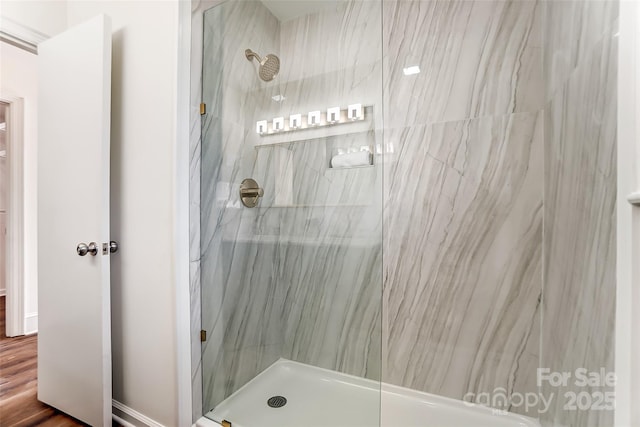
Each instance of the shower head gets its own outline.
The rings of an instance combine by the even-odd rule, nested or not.
[[[259,65],[259,76],[263,81],[268,82],[273,80],[278,74],[280,66],[280,60],[276,55],[272,54],[268,54],[262,59],[256,53],[249,49],[245,49],[245,54],[246,58],[250,61],[254,58],[258,59]]]

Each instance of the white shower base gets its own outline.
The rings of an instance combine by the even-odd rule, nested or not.
[[[352,376],[287,360],[281,359],[265,370],[203,417],[196,423],[197,427],[217,427],[222,420],[230,421],[233,427],[372,427],[380,425],[387,427],[539,427],[539,423],[532,418],[511,414],[497,413],[484,406],[467,404],[460,401]],[[266,401],[273,396],[284,396],[287,400],[286,406],[271,409]]]

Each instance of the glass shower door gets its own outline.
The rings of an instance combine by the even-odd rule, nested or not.
[[[203,95],[206,111],[202,118],[201,187],[201,241],[202,325],[208,336],[202,347],[203,379],[203,405],[207,418],[244,426],[299,425],[332,425],[371,426],[379,424],[381,352],[382,225],[382,60],[381,1],[290,2],[264,1],[228,1],[204,12]]]

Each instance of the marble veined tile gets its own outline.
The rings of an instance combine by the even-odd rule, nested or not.
[[[536,112],[543,106],[541,64],[542,55],[539,39],[539,30],[533,27],[539,24],[540,3],[536,1],[516,1],[456,0],[430,1],[392,0],[384,2],[384,19],[385,96],[389,101],[385,106],[385,128],[398,128],[423,124],[521,112]],[[404,67],[420,66],[420,74],[404,75]]]
[[[279,84],[277,88],[271,87],[261,88],[260,93],[256,93],[253,99],[266,100],[256,108],[249,111],[255,115],[247,116],[255,121],[260,120],[266,120],[281,116],[288,118],[290,114],[298,113],[303,114],[316,110],[326,111],[328,107],[338,106],[344,109],[347,105],[359,103],[366,106],[373,106],[375,110],[373,111],[374,123],[378,128],[382,128],[381,111],[381,104],[382,92],[381,88],[382,62],[378,61],[370,64],[356,64],[341,70],[322,73],[299,80],[289,80],[279,77]],[[272,97],[276,95],[283,96],[285,101],[279,102],[274,102]]]
[[[542,192],[542,118],[540,113],[520,113],[388,130],[385,134],[385,143],[394,145],[394,153],[385,155],[384,270],[384,330],[383,381],[453,398],[473,400],[467,393],[492,392],[500,386],[509,393],[531,391],[519,389],[534,383],[538,359],[533,342],[537,343],[537,314],[541,289]]]
[[[201,325],[201,301],[200,264],[200,260],[190,262],[190,296],[191,318],[191,365],[192,369],[191,373],[192,385],[192,415],[194,419],[200,418],[202,411],[202,359],[200,335]]]
[[[211,335],[203,347],[203,366],[207,373],[204,377],[205,402],[212,407],[240,387],[247,381],[261,371],[254,364],[243,365],[240,360],[234,360],[232,356],[249,352],[262,355],[257,349],[282,349],[284,324],[282,318],[284,297],[282,285],[277,281],[277,265],[275,261],[278,247],[274,242],[262,242],[258,238],[244,241],[223,239],[211,255],[203,254],[202,301],[209,306],[203,312],[203,327]],[[279,350],[275,355],[259,364],[263,369],[280,356]],[[221,362],[226,369],[215,368]]]
[[[200,254],[200,187],[201,165],[201,146],[200,123],[199,113],[197,113],[197,118],[195,118],[195,114],[191,114],[190,147],[189,180],[189,210],[190,232],[190,261],[193,262],[199,260]]]
[[[562,89],[574,69],[588,57],[594,46],[610,33],[618,16],[619,10],[619,0],[591,0],[587,1],[579,0],[544,0],[543,4],[544,26],[544,61],[545,101],[549,101],[557,91]]]
[[[256,60],[248,61],[245,55],[245,50],[250,49],[262,57],[269,53],[276,53],[279,49],[279,39],[280,27],[278,21],[260,1],[229,1],[219,6],[210,9],[205,12],[204,25],[204,45],[203,78],[220,79],[224,82],[225,88],[230,85],[242,91],[251,90],[259,80],[257,72],[258,64]]]
[[[256,212],[241,207],[238,191],[241,180],[252,175],[257,156],[253,146],[245,143],[247,133],[255,131],[245,117],[254,115],[251,109],[261,108],[265,100],[255,96],[261,86],[257,73],[258,63],[247,61],[244,51],[249,48],[262,55],[276,51],[279,45],[279,27],[276,18],[258,1],[229,1],[207,10],[203,18],[202,101],[207,104],[207,114],[201,117],[199,205],[200,209],[200,278],[201,324],[208,336],[202,347],[202,374],[203,406],[207,411],[281,356],[282,340],[282,296],[275,280],[273,260],[276,246],[251,240],[241,242],[236,238],[252,225]]]
[[[281,246],[280,267],[281,273],[279,280],[286,288],[285,313],[286,324],[283,357],[312,365],[373,379],[380,379],[381,343],[381,239],[373,235],[369,244],[356,246],[348,239],[330,241],[322,240],[313,244],[293,243]]]
[[[334,9],[312,14],[281,23],[281,57],[283,66],[279,78],[286,82],[307,79],[321,74],[343,71],[349,77],[349,69],[356,65],[370,67],[380,61],[382,44],[381,22],[382,14],[381,1],[359,0],[339,2]]]
[[[229,2],[206,12],[204,22],[203,97],[209,110],[202,120],[200,202],[200,270],[203,329],[209,334],[203,346],[202,364],[204,409],[215,406],[281,356],[371,378],[380,378],[381,344],[381,280],[382,169],[379,163],[360,169],[331,170],[328,163],[335,150],[369,148],[373,153],[380,140],[375,131],[255,148],[255,120],[310,107],[326,108],[328,102],[379,102],[381,98],[380,32],[376,48],[367,46],[374,18],[380,19],[380,4],[353,1],[339,5],[338,10],[288,21],[284,30],[259,2]],[[281,55],[281,74],[272,84],[257,80],[256,65],[244,59],[244,48]],[[265,190],[258,207],[250,210],[241,206],[237,189],[243,178],[254,177]],[[285,99],[280,105],[271,98],[286,88]],[[321,52],[334,52],[340,58],[322,58]]]
[[[248,61],[245,55],[245,50],[250,49],[263,57],[269,53],[277,53],[279,49],[279,25],[277,19],[258,1],[230,1],[205,11],[204,24],[203,61],[202,66],[203,90],[202,94],[203,100],[207,105],[208,116],[218,117],[243,125],[245,117],[252,117],[251,110],[270,100],[271,95],[260,98],[255,97],[256,89],[271,89],[277,92],[277,81],[263,82],[258,75],[259,64],[256,60]]]
[[[545,110],[544,285],[542,319],[542,353],[541,366],[553,372],[568,372],[573,374],[578,367],[597,372],[602,368],[609,372],[614,370],[616,283],[616,206],[617,180],[617,40],[614,28],[585,55],[567,81],[552,99]],[[557,396],[548,412],[541,415],[543,425],[614,426],[613,410],[564,410],[566,392],[593,394],[612,390],[606,387],[578,387],[572,379],[565,387],[552,387],[546,381],[541,390],[547,395],[553,393]]]
[[[191,69],[190,90],[190,191],[190,248],[189,252],[190,264],[190,287],[191,337],[192,419],[194,423],[202,414],[202,367],[200,333],[201,327],[200,268],[200,196],[201,160],[201,119],[199,106],[202,98],[203,22],[203,16],[205,10],[219,3],[222,0],[193,0],[192,5]]]

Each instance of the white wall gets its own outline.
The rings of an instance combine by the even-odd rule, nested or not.
[[[177,103],[177,79],[178,1],[75,1],[68,4],[68,21],[70,27],[103,12],[112,18],[113,34],[111,186],[111,237],[120,242],[120,251],[112,260],[113,399],[167,426],[178,426],[177,360],[174,264],[174,173]]]
[[[37,171],[36,167],[37,159],[37,56],[8,44],[0,42],[0,93],[4,96],[12,96],[24,98],[24,233],[24,256],[25,270],[24,274],[25,288],[24,296],[25,316],[25,330],[27,334],[37,331],[37,220],[36,216],[37,206]]]
[[[176,329],[176,276],[181,274],[175,264],[175,239],[181,240],[173,226],[180,221],[176,200],[176,148],[177,85],[178,1],[26,1],[2,0],[0,14],[47,35],[54,35],[102,12],[112,17],[113,35],[111,200],[112,210],[111,221],[112,239],[120,241],[120,253],[112,259],[113,398],[123,404],[166,426],[188,425],[178,419],[178,404],[185,406],[183,393],[178,396],[178,381]],[[25,98],[25,213],[36,212],[36,171],[30,165],[36,165],[37,81],[35,56],[3,43],[1,54],[3,71],[2,82],[9,81],[14,95]],[[35,227],[26,240],[27,281],[31,284],[27,314],[37,306]],[[180,379],[189,389],[190,376],[187,368],[186,377]],[[18,66],[13,57],[31,62]],[[29,218],[26,228],[37,223],[35,218]],[[187,355],[189,334],[187,320],[186,331]],[[188,244],[188,224],[184,233]]]
[[[55,35],[63,31],[67,28],[67,1],[63,0],[3,0],[0,4],[0,15],[49,36]]]

